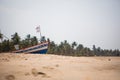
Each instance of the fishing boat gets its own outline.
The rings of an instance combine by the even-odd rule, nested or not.
[[[43,42],[33,46],[22,49],[14,51],[14,53],[31,53],[44,54],[46,53],[48,49],[49,41],[44,41],[46,42]]]
[[[36,45],[29,47],[21,49],[19,49],[19,45],[15,45],[15,48],[17,50],[12,52],[16,53],[32,53],[36,54],[34,53],[39,54],[43,54],[47,53],[49,44],[49,40],[47,41],[46,41],[44,36],[41,35],[40,27],[39,25],[38,27],[36,27],[37,32],[39,32],[40,34],[40,43]]]

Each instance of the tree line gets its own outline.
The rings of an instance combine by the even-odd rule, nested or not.
[[[94,44],[92,49],[91,49],[87,47],[85,47],[81,44],[77,44],[75,41],[71,44],[66,41],[68,40],[65,40],[59,44],[55,44],[55,42],[53,41],[50,42],[50,46],[48,50],[48,53],[51,54],[63,55],[70,56],[120,56],[120,51],[117,49],[114,50],[102,49],[100,47],[96,47]]]
[[[61,55],[72,56],[120,56],[120,52],[119,49],[111,50],[105,49],[101,49],[100,47],[96,47],[94,44],[92,49],[91,49],[87,47],[85,47],[81,44],[76,44],[78,43],[74,41],[74,43],[73,41],[71,45],[67,40],[62,41],[60,44],[56,44],[54,41],[50,41],[49,37],[48,39],[50,42],[48,50],[48,52],[46,53],[51,54]],[[22,48],[28,47],[31,46],[38,44],[39,41],[38,40],[36,37],[36,36],[31,37],[31,36],[32,35],[28,34],[25,39],[21,39],[19,35],[17,34],[19,33],[16,33],[12,35],[10,40],[6,39],[8,40],[5,39],[3,40],[4,35],[1,33],[0,32],[0,37],[1,41],[0,46],[0,52],[10,52],[15,50],[14,45],[19,44],[19,47]]]
[[[1,41],[0,46],[0,52],[10,52],[15,50],[14,45],[15,45],[19,44],[19,48],[24,48],[38,44],[38,40],[37,40],[36,36],[31,37],[31,36],[32,35],[28,34],[25,39],[21,40],[20,35],[19,37],[18,33],[16,33],[12,35],[11,34],[11,39],[6,39],[8,40],[5,39],[3,40],[4,35],[1,33],[0,32],[0,37]]]

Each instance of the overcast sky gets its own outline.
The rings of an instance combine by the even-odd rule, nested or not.
[[[39,24],[41,27],[41,31],[42,35],[44,35],[57,43],[59,43],[62,41],[67,40],[71,44],[74,40],[75,41],[82,44],[87,47],[92,48],[93,43],[94,44],[98,47],[98,46],[104,49],[120,49],[120,0],[0,0],[0,26],[1,32],[10,38],[13,33],[17,32],[23,39],[28,34],[39,37],[39,33],[36,33],[35,27],[36,28]]]

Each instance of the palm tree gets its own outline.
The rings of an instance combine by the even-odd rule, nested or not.
[[[20,42],[20,38],[17,32],[13,35],[12,34],[12,38],[14,45],[21,43]]]
[[[81,50],[82,48],[83,50],[83,45],[81,44],[80,43],[77,47],[77,49]]]
[[[77,47],[77,43],[74,41],[72,44],[72,45],[73,50],[76,45]]]
[[[77,56],[76,55],[75,46],[77,46],[77,43],[74,41],[71,46],[72,48],[72,55],[73,55]],[[74,53],[75,53],[75,54],[74,54]]]
[[[64,55],[64,43],[62,41],[59,46],[61,56],[63,53]]]
[[[82,44],[79,44],[76,48],[76,52],[77,56],[83,55],[81,53],[83,48],[84,48]]]
[[[2,43],[3,41],[3,35],[0,31],[0,37]]]
[[[36,36],[35,36],[31,38],[31,44],[34,45],[38,44],[38,40],[37,40]]]
[[[31,46],[31,36],[32,35],[28,34],[26,40],[26,41],[28,44],[28,46]]]
[[[48,52],[48,53],[53,54],[55,53],[55,49],[56,45],[54,41],[51,41],[49,45]]]
[[[64,40],[64,43],[60,45],[63,45],[62,48],[64,55],[70,55],[71,51],[71,47],[69,43],[66,41],[68,40]]]

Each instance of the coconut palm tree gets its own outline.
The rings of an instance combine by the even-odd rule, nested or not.
[[[38,44],[38,40],[37,40],[36,36],[35,36],[31,38],[31,44],[34,45]]]
[[[74,41],[72,44],[72,45],[73,50],[76,45],[77,47],[77,43]]]
[[[0,31],[0,37],[2,43],[3,40],[3,35]]]
[[[13,35],[12,34],[12,38],[14,45],[21,43],[20,42],[20,38],[17,32]]]

